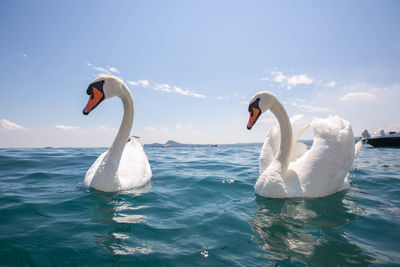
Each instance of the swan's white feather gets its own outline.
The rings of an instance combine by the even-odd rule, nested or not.
[[[267,134],[260,154],[259,165],[259,174],[261,175],[274,159],[276,154],[278,151],[280,143],[280,131],[279,126],[274,126],[269,130]],[[302,118],[303,118],[303,114],[297,114],[290,118],[291,123],[294,134],[293,142],[294,144],[292,150],[291,157],[290,161],[294,161],[303,155],[307,150],[307,146],[303,143],[297,142],[303,133],[311,124],[304,125]]]
[[[268,132],[264,141],[264,143],[260,153],[259,164],[259,174],[261,175],[266,169],[274,159],[279,147],[280,140],[280,132],[278,126],[273,126]]]
[[[271,130],[268,134],[260,156],[260,170],[264,169],[255,186],[256,193],[263,196],[268,197],[282,198],[289,197],[320,197],[328,195],[347,188],[349,185],[348,174],[353,162],[355,151],[353,133],[349,122],[337,116],[331,116],[325,119],[315,119],[311,125],[314,132],[314,140],[311,149],[304,153],[304,146],[295,143],[293,150],[291,159],[287,173],[283,174],[281,170],[280,162],[274,158],[279,147],[279,129]],[[261,165],[270,162],[266,167]]]
[[[121,190],[133,188],[140,187],[147,183],[150,179],[152,175],[149,162],[141,144],[134,139],[127,143],[123,152],[122,156],[118,170],[118,174],[121,186]]]
[[[108,156],[109,150],[106,151],[99,156],[87,172],[84,181],[84,185],[87,187],[92,187],[99,190],[110,192],[129,189],[143,186],[149,181],[152,175],[149,162],[141,144],[134,139],[126,143],[126,144],[116,173],[107,173],[107,169],[103,166],[105,161],[103,159]],[[96,184],[92,183],[94,175],[97,175],[97,180]],[[105,179],[101,179],[102,176],[106,176]]]
[[[102,163],[104,158],[107,153],[109,153],[109,150],[107,150],[104,152],[99,156],[88,170],[86,173],[84,180],[84,186],[86,187],[90,187],[92,180],[94,176],[99,168],[100,164]]]

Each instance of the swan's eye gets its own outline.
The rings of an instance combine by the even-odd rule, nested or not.
[[[259,109],[259,104],[260,98],[257,98],[256,100],[249,105],[248,110],[253,116],[253,108],[255,108]]]
[[[89,86],[87,90],[86,91],[87,95],[88,95],[91,97],[89,98],[93,100],[94,96],[94,91],[93,90],[97,88]]]

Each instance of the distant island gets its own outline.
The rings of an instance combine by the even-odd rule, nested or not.
[[[203,147],[217,147],[221,145],[219,144],[186,144],[177,142],[173,140],[168,140],[165,144],[157,143],[148,144],[144,144],[144,147],[187,147],[192,147],[196,146]],[[224,146],[229,145],[229,146],[236,145],[252,145],[250,144],[259,145],[263,143],[238,143],[234,144],[220,144]]]
[[[193,146],[190,144],[185,144],[177,142],[172,140],[168,140],[165,144],[157,143],[148,144],[144,144],[144,146],[153,147],[182,147]]]
[[[247,143],[241,143],[221,144],[186,144],[177,142],[173,140],[169,140],[164,144],[159,143],[145,144],[142,146],[147,147],[161,147],[165,148],[170,147],[210,147],[229,146],[235,146],[256,145],[263,145],[263,142]],[[313,140],[298,140],[298,142],[301,142],[309,146],[313,145]],[[355,143],[359,141],[362,138],[358,137],[355,137]]]

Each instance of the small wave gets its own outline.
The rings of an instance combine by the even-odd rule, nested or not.
[[[350,172],[351,185],[349,189],[324,198],[312,199],[270,199],[257,196],[254,191],[254,184],[258,177],[258,161],[261,145],[240,146],[221,146],[216,149],[205,147],[170,149],[145,148],[154,175],[145,189],[107,193],[84,187],[82,183],[86,171],[105,148],[17,149],[0,150],[0,242],[5,243],[1,262],[5,265],[50,265],[62,262],[71,265],[161,265],[173,266],[184,265],[197,265],[214,266],[219,265],[254,266],[292,263],[296,265],[369,265],[375,263],[391,265],[400,261],[400,256],[397,251],[397,231],[400,211],[398,161],[400,150],[389,150],[363,149]]]

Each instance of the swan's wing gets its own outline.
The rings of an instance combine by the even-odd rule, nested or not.
[[[259,174],[261,175],[273,160],[279,148],[280,142],[280,130],[278,126],[275,126],[269,130],[264,141],[262,149],[260,153],[259,164]],[[310,127],[310,123],[304,125],[303,116],[302,114],[298,114],[291,117],[290,119],[294,135],[293,145],[290,162],[294,161],[301,157],[307,150],[307,146],[303,143],[297,142],[298,140],[304,132],[306,130]]]
[[[345,182],[345,178],[350,170],[354,157],[354,136],[349,122],[337,116],[331,116],[326,119],[317,119],[313,121],[311,125],[314,132],[314,141],[312,147],[300,158],[296,161],[290,164],[289,168],[298,176],[305,196],[312,197],[320,197],[334,193],[342,189]]]
[[[92,165],[88,170],[85,176],[84,181],[84,186],[86,187],[90,187],[90,186],[92,179],[98,168],[103,159],[109,150],[107,150],[101,154]]]
[[[304,124],[303,118],[303,114],[297,114],[299,115],[295,115],[290,118],[291,123],[293,132],[293,146],[290,161],[291,162],[295,161],[307,152],[307,145],[301,142],[297,142],[306,130],[310,127],[311,123]]]
[[[260,153],[259,164],[259,174],[261,175],[269,165],[272,161],[274,159],[279,147],[280,139],[280,134],[279,127],[277,126],[273,126],[268,132],[264,141],[264,143],[262,149]]]
[[[118,174],[122,190],[138,187],[145,185],[151,177],[152,175],[149,162],[141,144],[137,140],[132,140],[126,144],[122,155],[118,170]]]
[[[290,162],[294,162],[295,161],[305,154],[307,151],[307,145],[301,142],[296,142],[298,143],[294,143],[292,150],[291,156],[290,158]]]
[[[304,127],[303,117],[305,116],[302,114],[295,114],[297,115],[293,115],[290,119],[291,124],[293,133],[293,136],[294,142],[297,142],[300,137],[303,133],[309,126]]]

